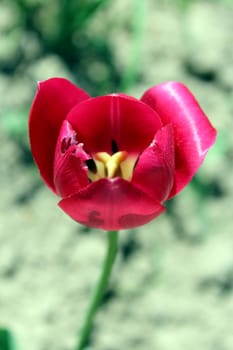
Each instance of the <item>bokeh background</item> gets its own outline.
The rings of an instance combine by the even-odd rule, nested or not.
[[[88,229],[74,222],[56,206],[58,199],[43,184],[33,163],[28,143],[27,126],[29,108],[36,89],[36,82],[56,75],[70,79],[94,96],[118,91],[122,91],[139,98],[147,88],[166,80],[178,80],[189,86],[218,131],[218,139],[198,174],[187,188],[176,198],[167,204],[167,212],[145,227],[121,232],[119,253],[110,284],[96,319],[89,349],[102,350],[132,349],[137,350],[153,349],[166,350],[233,350],[233,342],[233,137],[233,1],[177,0],[101,0],[0,0],[0,250],[0,327],[7,327],[13,331],[21,350],[71,350],[81,325],[91,292],[98,276],[105,249],[105,233]]]

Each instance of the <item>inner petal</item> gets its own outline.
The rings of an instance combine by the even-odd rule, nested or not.
[[[174,182],[174,140],[173,129],[171,125],[167,125],[157,132],[155,136],[153,141],[149,147],[144,150],[140,156],[136,166],[133,174],[132,183],[156,200],[163,202],[168,198]]]
[[[88,171],[86,164],[90,158],[90,155],[87,154],[83,148],[83,144],[79,143],[76,138],[76,134],[69,123],[65,120],[63,123],[59,134],[55,151],[54,162],[54,183],[56,190],[57,194],[61,195],[62,197],[66,197],[75,193],[81,189],[89,184],[88,175],[87,177]]]
[[[126,151],[131,154],[137,154],[143,151],[151,142],[155,133],[162,125],[158,114],[149,106],[138,100],[122,94],[114,94],[93,98],[85,101],[72,109],[66,118],[72,125],[77,134],[78,141],[84,143],[86,148],[92,154],[99,152],[106,152],[111,155],[117,151]]]

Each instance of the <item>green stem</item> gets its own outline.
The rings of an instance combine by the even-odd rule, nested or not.
[[[103,264],[103,268],[92,297],[81,331],[80,335],[79,340],[74,350],[83,350],[86,345],[92,328],[93,320],[106,288],[111,272],[116,255],[117,251],[118,235],[118,231],[110,231],[107,233],[108,243],[108,247],[105,259]]]

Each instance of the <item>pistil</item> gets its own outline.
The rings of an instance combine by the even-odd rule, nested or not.
[[[106,152],[98,152],[94,155],[93,160],[96,166],[96,171],[92,171],[89,167],[88,175],[91,181],[95,181],[102,178],[106,177],[110,179],[118,176],[124,179],[129,181],[131,180],[134,168],[137,158],[137,156],[128,155],[128,152],[124,151],[119,151],[111,155]]]
[[[104,164],[106,172],[106,176],[109,178],[111,178],[115,177],[117,173],[120,173],[120,165],[127,157],[128,153],[125,151],[119,151],[110,156],[108,153],[104,152],[99,152],[95,154],[95,158],[96,160],[101,162]]]

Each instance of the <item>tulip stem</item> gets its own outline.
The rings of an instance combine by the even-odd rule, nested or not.
[[[118,231],[109,231],[107,234],[108,244],[106,256],[104,261],[102,270],[98,281],[92,297],[86,315],[81,331],[78,342],[74,350],[83,350],[87,344],[90,334],[95,314],[101,301],[107,285],[112,269],[115,259],[117,251],[118,241]]]

